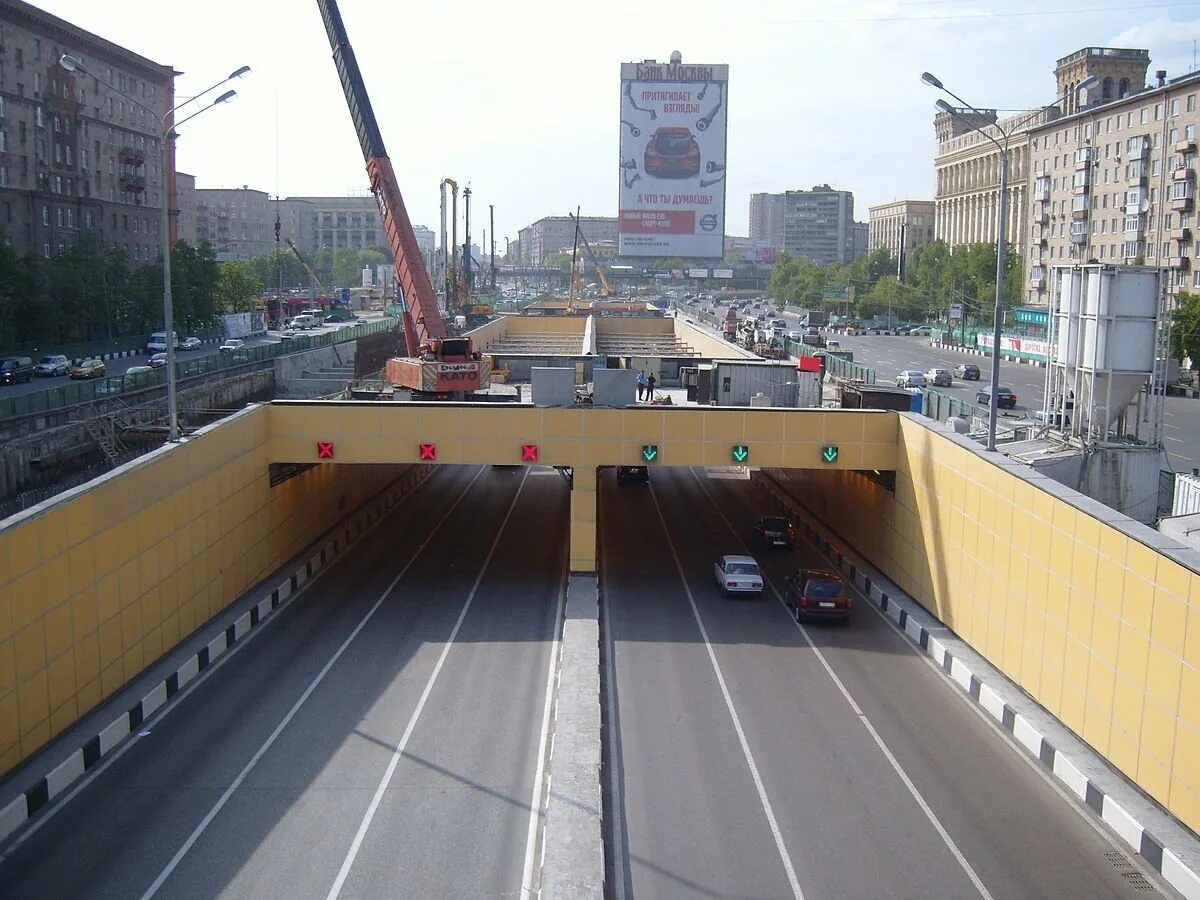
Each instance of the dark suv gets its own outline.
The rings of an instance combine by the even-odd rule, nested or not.
[[[997,407],[1015,409],[1017,404],[1018,398],[1010,388],[1003,386],[997,387]],[[976,395],[976,403],[981,405],[990,406],[991,398],[991,393],[990,388],[981,388]]]
[[[648,468],[645,466],[638,466],[618,466],[616,476],[618,484],[622,485],[627,484],[649,485],[649,479]]]
[[[954,371],[955,376],[962,380],[980,380],[981,373],[979,367],[973,364],[959,364]]]
[[[31,381],[34,375],[35,368],[30,357],[14,356],[0,359],[0,383],[7,384],[14,384]]]
[[[751,543],[761,547],[793,549],[795,541],[795,531],[793,523],[785,517],[779,516],[762,516],[755,523],[751,532]]]
[[[852,605],[852,599],[841,576],[832,570],[803,568],[788,578],[786,583],[785,604],[795,615],[798,621],[807,618],[830,618],[843,619],[848,618]]]

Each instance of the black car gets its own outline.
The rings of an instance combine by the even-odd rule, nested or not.
[[[956,377],[962,380],[980,380],[981,375],[979,367],[973,364],[959,364],[954,371]]]
[[[649,485],[649,475],[647,466],[638,466],[618,466],[616,476],[619,485],[632,484]]]
[[[1001,386],[997,388],[997,407],[1015,409],[1018,399],[1014,392],[1008,387]],[[990,388],[986,389],[982,388],[977,391],[976,398],[976,403],[981,405],[990,406],[991,393]]]
[[[845,620],[849,617],[853,601],[846,584],[839,574],[831,570],[802,568],[786,580],[785,604],[793,613],[798,621],[819,618]]]
[[[16,356],[0,359],[0,383],[7,384],[15,384],[31,381],[36,371],[31,357]]]
[[[790,549],[794,548],[795,538],[795,529],[793,523],[785,517],[779,516],[762,516],[755,522],[751,532],[751,543],[763,547]]]

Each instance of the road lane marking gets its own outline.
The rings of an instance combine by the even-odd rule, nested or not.
[[[316,676],[284,717],[201,821],[142,896],[142,900],[147,900],[154,896],[258,763],[271,747],[351,644],[416,560],[437,531],[458,505],[485,470],[481,468],[430,531],[407,562]]]
[[[555,693],[554,688],[561,651],[561,633],[565,600],[569,575],[569,555],[564,560],[562,579],[556,610],[552,644],[548,669],[541,735],[538,749],[533,792],[530,804],[530,816],[528,828],[524,868],[522,878],[522,894],[532,897],[537,896],[533,884],[538,837],[545,815],[544,802],[547,794],[544,783],[548,740]]]
[[[651,484],[651,495],[661,526],[686,595],[703,640],[704,644],[754,783],[794,896],[798,900],[805,900],[779,826],[770,802],[729,691],[687,579],[656,494],[653,484]],[[694,470],[690,470],[693,476],[699,479]]]
[[[807,630],[790,614],[780,592],[763,571],[763,580],[771,589],[779,603],[811,649],[852,710],[860,720],[911,795],[984,900],[993,900],[992,896],[963,854],[860,706],[835,672],[824,654],[812,639]],[[694,469],[690,469],[692,475],[706,495],[714,509],[733,535],[736,542],[749,553],[749,549]]]
[[[617,728],[618,711],[616,689],[616,673],[615,647],[611,633],[611,608],[603,607],[601,618],[606,656],[601,670],[605,685],[605,691],[608,744],[610,749],[609,779],[612,815],[612,856],[614,873],[613,900],[626,900],[626,844],[623,787],[623,762]],[[597,522],[600,538],[600,563],[609,558],[608,547],[608,532],[599,519],[600,514],[598,505]]]
[[[1184,440],[1168,436],[1166,436],[1165,439],[1171,441],[1178,443],[1185,443]]]
[[[335,880],[327,895],[327,900],[333,900],[338,897],[360,850],[362,843],[408,743],[442,668],[459,632],[506,528],[530,472],[526,467],[519,485],[466,599],[399,742],[396,746],[385,772],[367,809]]]

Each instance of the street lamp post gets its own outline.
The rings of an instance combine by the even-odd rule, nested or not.
[[[169,193],[167,188],[168,168],[168,141],[176,136],[175,127],[218,105],[236,98],[236,91],[230,90],[223,93],[212,102],[175,123],[170,120],[177,111],[231,80],[242,77],[250,71],[250,66],[242,66],[220,81],[159,116],[156,111],[144,105],[134,97],[88,71],[80,59],[63,53],[59,61],[61,66],[68,71],[89,75],[152,116],[158,116],[160,134],[161,212],[160,236],[163,261],[163,311],[166,353],[168,421],[168,442],[176,442],[179,438],[177,383],[170,262]]]
[[[943,98],[936,102],[937,108],[959,120],[994,144],[1000,152],[1001,157],[997,233],[997,261],[995,303],[992,344],[989,419],[986,449],[995,451],[998,414],[998,395],[1000,352],[1004,314],[1003,296],[1005,287],[1009,160],[1009,142],[1016,130],[1044,110],[1061,100],[1064,94],[1024,119],[1013,124],[1006,130],[994,125],[1003,138],[1003,145],[996,138],[965,118]],[[981,112],[944,86],[942,82],[926,71],[921,77],[923,83],[943,91],[982,119]],[[1099,83],[1098,77],[1090,76],[1075,87],[1073,91],[1085,90]]]

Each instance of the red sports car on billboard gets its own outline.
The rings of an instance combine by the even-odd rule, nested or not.
[[[689,128],[678,126],[664,126],[656,129],[646,148],[644,158],[644,171],[649,176],[675,179],[692,177],[700,174],[701,164],[701,156],[698,144]]]

